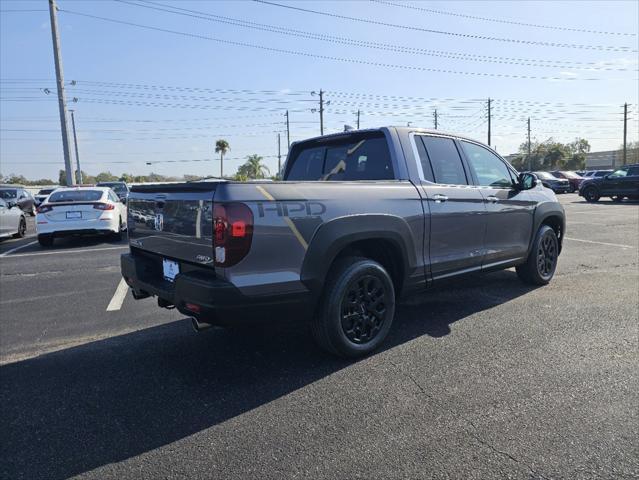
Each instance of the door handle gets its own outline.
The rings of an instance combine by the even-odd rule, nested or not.
[[[487,200],[492,203],[495,203],[499,201],[499,198],[493,195],[491,195],[486,197]]]
[[[433,197],[432,197],[435,202],[438,203],[444,202],[448,200],[448,198],[446,195],[440,194],[434,194]]]

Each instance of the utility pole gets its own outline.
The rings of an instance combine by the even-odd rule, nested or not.
[[[437,130],[438,128],[438,114],[437,109],[435,109],[434,114],[434,129]]]
[[[491,145],[491,100],[492,99],[488,98],[488,104],[487,102],[488,110],[487,108],[488,118],[488,132],[487,136],[488,142],[487,142],[490,147]]]
[[[359,131],[360,127],[360,111],[358,108],[357,115],[357,128]]]
[[[58,98],[64,158],[65,164],[66,181],[67,185],[74,185],[75,183],[70,156],[66,108],[66,102],[64,88],[64,83],[62,63],[60,49],[60,41],[58,32],[57,17],[57,7],[54,0],[49,0],[49,7],[52,38]]]
[[[322,136],[323,134],[323,117],[324,107],[323,96],[324,92],[320,89],[319,93],[320,109],[319,107],[320,121],[320,132]]]
[[[80,159],[78,149],[76,130],[74,116],[74,110],[70,108],[72,123],[73,136],[74,138],[75,153],[77,168],[77,182],[82,185],[83,182],[82,173],[80,163]]]
[[[287,138],[287,151],[290,150],[290,127],[289,116],[289,112],[287,109],[285,115],[286,116],[286,120]]]
[[[532,171],[531,147],[531,136],[530,121],[530,117],[528,117],[527,124],[528,144],[528,171]]]
[[[278,157],[278,179],[281,173],[281,152],[280,137],[280,133],[278,133],[277,136]]]
[[[627,163],[627,109],[628,105],[626,102],[624,105],[624,120],[623,141],[623,164],[626,165]]]
[[[320,89],[319,92],[319,104],[320,126],[320,134],[323,135],[324,128],[323,127],[324,100],[323,96],[325,92],[324,91]],[[314,108],[310,110],[312,111],[310,112],[316,112],[319,110]],[[316,93],[317,92],[313,91],[312,90],[311,95],[315,95]],[[329,101],[330,102],[326,102],[326,106],[327,105],[331,102]]]

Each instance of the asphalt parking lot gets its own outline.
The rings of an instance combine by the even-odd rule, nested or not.
[[[103,239],[70,239],[43,250],[32,237],[0,242],[0,429],[2,433],[0,477],[10,479],[113,478],[327,478],[639,478],[639,204],[602,201],[592,206],[573,194],[560,196],[568,217],[567,236],[555,278],[549,286],[533,289],[520,283],[512,269],[438,287],[400,307],[386,349],[360,361],[341,361],[325,355],[314,345],[304,325],[294,322],[272,325],[267,317],[259,327],[193,333],[187,320],[174,311],[157,309],[153,299],[135,301],[120,288],[119,259],[127,244]]]

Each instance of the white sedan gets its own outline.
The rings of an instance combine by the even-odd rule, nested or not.
[[[25,215],[19,207],[11,202],[7,203],[4,199],[0,199],[0,238],[12,237],[20,238],[25,236],[27,227]]]
[[[120,238],[127,227],[127,215],[126,206],[118,197],[111,188],[105,187],[65,187],[56,189],[37,210],[36,221],[37,239],[42,246],[51,246],[55,238],[65,236],[84,234],[109,234]]]

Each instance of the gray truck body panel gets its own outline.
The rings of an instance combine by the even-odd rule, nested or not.
[[[418,291],[432,281],[468,272],[503,268],[521,263],[527,258],[532,239],[539,225],[552,215],[561,226],[561,238],[565,229],[564,212],[553,193],[539,185],[530,190],[478,186],[459,141],[477,142],[454,135],[443,135],[455,140],[473,185],[445,185],[426,180],[415,143],[415,135],[440,136],[441,132],[405,127],[380,128],[388,143],[395,179],[370,181],[304,181],[252,182],[210,181],[182,184],[133,187],[128,200],[130,245],[133,253],[143,251],[210,271],[248,297],[320,292],[332,261],[347,247],[361,241],[377,241],[399,253],[402,286]],[[235,266],[224,268],[214,266],[212,214],[214,203],[242,202],[251,209],[254,224],[251,248],[247,255]],[[311,139],[292,145],[291,152],[328,139],[349,136],[345,133]]]

